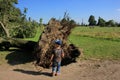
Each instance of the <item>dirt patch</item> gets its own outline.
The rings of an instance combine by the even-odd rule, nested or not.
[[[34,66],[33,67],[32,63],[22,64],[12,66],[8,64],[4,64],[0,65],[0,80],[48,80],[46,79],[51,80],[59,80],[57,79],[62,80],[119,80],[120,78],[119,73],[120,75],[120,61],[116,60],[103,60],[105,61],[97,60],[81,60],[83,61],[79,61],[75,63],[69,64],[71,65],[64,66],[61,68],[62,72],[61,75],[55,77],[51,77],[50,75],[51,69],[45,69],[41,72],[38,72]]]

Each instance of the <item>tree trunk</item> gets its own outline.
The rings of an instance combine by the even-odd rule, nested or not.
[[[80,54],[80,50],[79,52],[78,48],[76,48],[72,43],[72,46],[74,46],[74,50],[71,48],[70,47],[67,41],[68,41],[68,37],[71,32],[71,29],[75,27],[75,25],[71,24],[69,20],[68,22],[67,20],[61,23],[60,22],[60,21],[53,19],[51,19],[48,24],[48,25],[43,32],[40,37],[36,48],[37,57],[38,57],[36,64],[38,65],[46,68],[47,66],[48,68],[51,62],[50,61],[50,57],[51,57],[54,46],[54,42],[57,38],[58,39],[62,40],[62,47],[65,53],[65,56],[63,60],[62,61],[62,65],[65,65],[70,63],[73,62],[73,58],[75,58],[79,56]],[[78,56],[73,56],[71,55],[75,54]]]
[[[6,37],[10,37],[9,34],[8,29],[5,28],[4,24],[0,21],[1,28],[2,28],[4,32]]]

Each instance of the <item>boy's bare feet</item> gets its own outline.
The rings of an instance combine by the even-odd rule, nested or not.
[[[57,75],[53,72],[51,73],[53,77],[54,76]]]
[[[60,73],[56,73],[55,76],[61,75],[60,74]]]

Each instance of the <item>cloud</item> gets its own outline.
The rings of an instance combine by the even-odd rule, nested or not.
[[[120,12],[120,8],[118,9],[116,10]]]

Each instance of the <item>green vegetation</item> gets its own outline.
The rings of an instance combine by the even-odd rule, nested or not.
[[[99,17],[97,21],[96,21],[94,16],[92,15],[91,14],[88,20],[89,24],[89,26],[95,26],[106,27],[104,26],[113,27],[120,27],[120,23],[116,22],[113,20],[109,20],[107,21],[100,17]],[[86,24],[82,23],[81,26],[82,24],[82,26]]]
[[[29,19],[27,19],[26,14],[27,14],[27,10],[29,9],[25,8],[24,9],[22,12],[18,7],[17,9],[16,5],[19,3],[18,0],[0,0],[0,37],[7,37],[22,38],[30,38],[35,36],[36,32],[36,28],[40,26],[38,22],[34,20],[30,19],[32,18],[30,16]],[[42,24],[42,19],[41,22]]]
[[[95,26],[96,25],[96,21],[94,16],[92,15],[91,14],[88,20],[89,24],[89,26]]]
[[[93,58],[106,59],[120,59],[120,50],[119,45],[120,47],[120,28],[108,27],[100,28],[102,27],[96,27],[93,29],[88,28],[90,27],[79,27],[75,28],[70,36],[70,40],[79,47],[83,49],[84,58],[87,59]]]
[[[11,52],[7,51],[0,51],[0,65],[6,61],[5,59],[6,55],[7,55]]]
[[[120,28],[118,27],[113,28],[115,27],[102,27],[104,28],[98,27],[93,28],[95,29],[91,29],[88,27],[77,27],[77,28],[73,30],[72,34],[75,35],[86,37],[89,37],[103,39],[116,40],[120,41]]]
[[[41,30],[39,26],[37,29],[37,32],[34,38],[25,38],[25,40],[29,40],[37,42],[40,36],[41,32]],[[44,26],[43,25],[43,27],[44,27]]]

